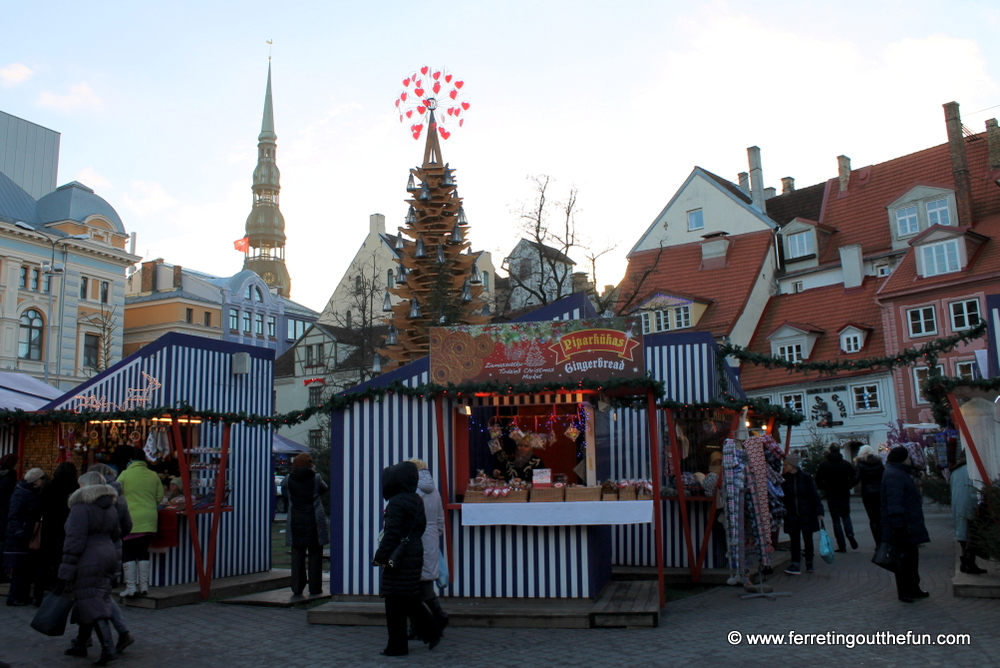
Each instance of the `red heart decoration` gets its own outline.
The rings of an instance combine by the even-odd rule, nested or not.
[[[463,110],[468,110],[470,106],[470,103],[468,102],[463,102],[462,101],[461,106]]]
[[[454,114],[454,108],[449,107],[447,110],[446,109],[448,115],[450,116]]]
[[[406,101],[407,97],[407,93],[405,91],[400,94],[400,98],[402,101]]]
[[[414,81],[414,85],[417,87],[422,87],[422,79],[415,79]]]
[[[460,115],[462,110],[459,108],[455,108],[454,113],[455,116],[458,117]]]
[[[397,99],[395,102],[395,106],[398,107],[399,107],[401,100]]]
[[[413,110],[412,109],[406,111],[405,114],[407,118],[411,118],[413,113]]]
[[[423,96],[424,92],[425,91],[421,88],[414,88],[414,93],[419,97]]]
[[[419,139],[421,133],[418,131],[414,131],[412,134],[413,138],[415,139]]]
[[[418,106],[416,109],[416,110],[418,114],[422,114],[425,113],[426,109],[424,106]]]
[[[453,89],[449,92],[449,97],[454,100],[457,98],[458,92],[457,90]]]
[[[410,78],[408,77],[406,78],[404,78],[402,84],[403,82],[404,87],[408,87],[410,83]]]
[[[464,119],[460,119],[459,124],[460,127],[464,125]]]
[[[440,93],[441,87],[441,86],[440,82],[435,81],[435,82],[432,87],[432,91],[436,94]]]
[[[455,84],[456,88],[461,89],[464,85],[464,81],[463,81],[459,80],[461,81],[456,81]]]
[[[441,74],[441,72],[439,71],[435,71],[432,76],[433,76],[433,79],[437,80],[440,78]]]
[[[429,71],[429,67],[428,66],[424,66],[420,68],[420,72],[422,75],[426,75],[428,72]]]
[[[448,139],[450,136],[450,132],[449,132],[442,127],[438,128],[440,134],[444,139]]]
[[[451,74],[447,74],[446,76],[445,74],[445,81],[446,83],[450,83],[453,77]]]

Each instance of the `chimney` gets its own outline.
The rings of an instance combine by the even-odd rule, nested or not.
[[[713,232],[703,236],[704,241],[701,243],[702,259],[701,269],[705,270],[725,267],[727,264],[727,257],[731,242],[728,238],[728,233],[724,232]]]
[[[789,194],[795,190],[794,177],[784,177],[781,179],[782,187],[782,195]]]
[[[837,156],[838,164],[839,193],[847,192],[849,184],[851,171],[851,165],[850,158],[844,155]]]
[[[144,262],[142,264],[141,292],[157,292],[157,276],[158,266],[164,261],[161,259],[157,259],[152,261]]]
[[[956,192],[956,202],[958,210],[958,223],[959,227],[972,224],[971,184],[959,109],[959,104],[955,102],[950,102],[943,105],[945,114],[949,148]]]
[[[996,119],[990,119],[986,121],[986,129],[988,150],[989,162],[989,168],[992,170],[1000,169],[1000,128],[998,128],[998,123]]]
[[[746,172],[740,172],[738,175],[739,188],[749,195],[750,193],[750,187],[749,174]]]
[[[764,189],[764,201],[768,200],[776,196],[776,189],[773,187],[768,187]]]
[[[759,147],[753,146],[747,149],[749,161],[751,191],[750,193],[753,205],[757,207],[760,211],[766,213],[766,208],[764,196],[763,180]]]
[[[183,285],[182,278],[182,266],[178,265],[173,265],[173,287],[178,290],[182,289]]]
[[[571,276],[572,293],[583,292],[588,292],[591,286],[588,280],[588,276],[586,272],[574,272]]]
[[[846,289],[858,287],[863,284],[864,276],[864,265],[863,261],[862,248],[860,244],[851,244],[839,248],[844,288]]]
[[[385,234],[386,230],[385,225],[385,217],[383,214],[375,213],[370,215],[370,234]]]

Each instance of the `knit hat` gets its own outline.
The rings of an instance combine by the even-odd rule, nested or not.
[[[909,456],[909,451],[903,446],[894,446],[889,452],[887,456],[887,461],[893,463],[903,463]]]
[[[800,457],[796,452],[791,452],[786,455],[785,459],[785,463],[795,468],[799,468]]]
[[[39,479],[45,476],[44,470],[40,468],[31,468],[24,476],[24,480],[29,483],[34,483]]]

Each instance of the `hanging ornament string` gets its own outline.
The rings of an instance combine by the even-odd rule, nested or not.
[[[432,69],[426,65],[402,79],[403,88],[395,100],[395,105],[401,123],[410,123],[409,129],[414,139],[419,139],[426,128],[430,132],[436,132],[447,141],[455,127],[462,127],[471,104],[462,92],[465,82],[444,69]]]

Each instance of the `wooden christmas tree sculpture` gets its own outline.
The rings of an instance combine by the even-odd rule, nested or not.
[[[426,67],[403,80],[405,88],[396,103],[401,119],[415,119],[409,130],[418,140],[427,123],[427,132],[422,166],[411,169],[407,185],[409,210],[395,243],[399,267],[396,273],[394,286],[388,286],[382,310],[392,315],[386,319],[390,326],[381,354],[390,359],[383,369],[388,370],[429,354],[429,327],[482,324],[490,319],[484,312],[485,301],[479,298],[483,289],[475,257],[467,240],[468,224],[454,178],[454,172],[442,158],[439,138],[446,139],[452,134],[436,117],[435,112],[441,113],[442,118],[463,124],[462,112],[469,108],[469,102],[458,100],[458,92],[464,84],[443,71],[432,71]],[[440,110],[436,96],[450,87],[441,97],[452,101],[455,105]],[[402,299],[394,304],[390,294]]]

